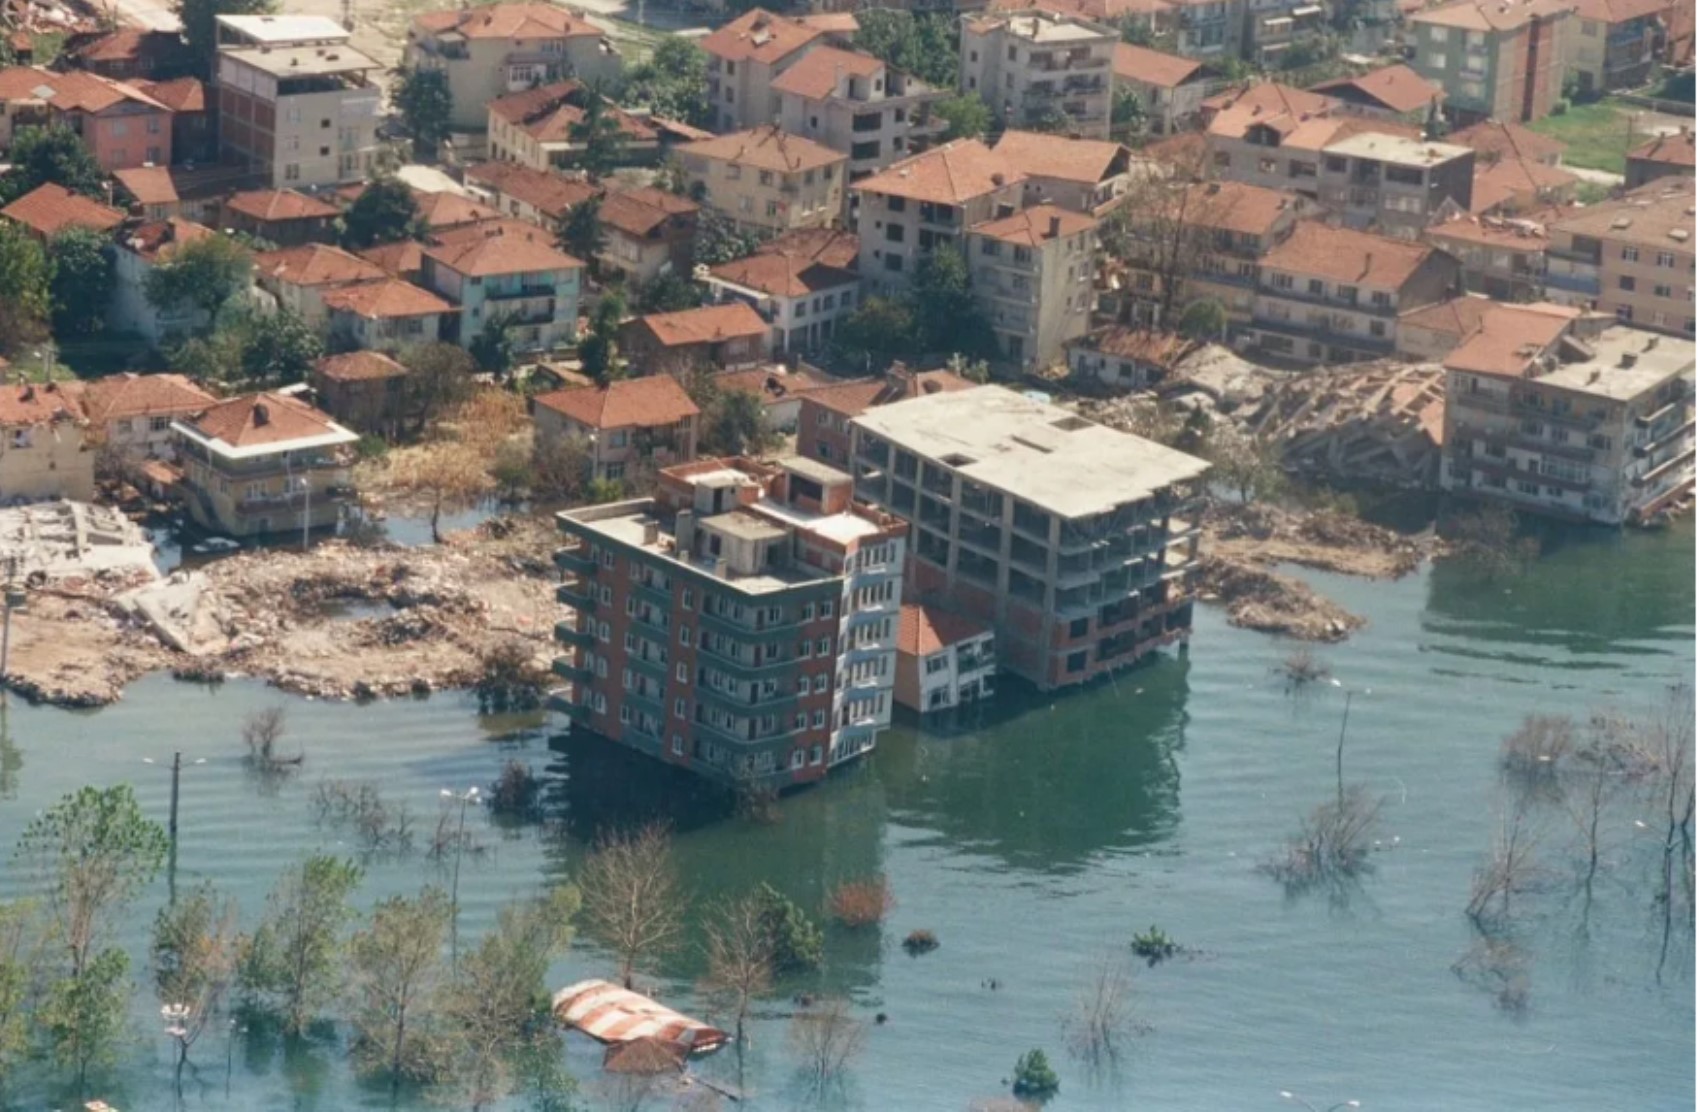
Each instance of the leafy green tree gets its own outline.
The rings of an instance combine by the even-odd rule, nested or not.
[[[638,293],[638,307],[644,313],[675,312],[699,307],[703,304],[704,290],[687,276],[675,272],[663,275],[642,286]]]
[[[104,945],[125,908],[156,875],[167,854],[166,831],[143,815],[128,783],[105,789],[86,787],[64,797],[32,820],[20,839],[17,854],[20,875],[46,892],[46,906],[55,948],[63,955],[43,1010],[43,1021],[57,1061],[75,1070],[79,1088],[91,1067],[108,1056],[124,1021],[128,960],[122,948]]]
[[[925,257],[917,269],[912,288],[913,310],[922,349],[934,352],[956,352],[972,357],[996,354],[995,340],[985,316],[971,290],[967,264],[962,254],[954,249],[940,249]]]
[[[440,887],[426,887],[416,898],[393,897],[380,902],[373,910],[368,928],[354,934],[349,947],[351,984],[355,1002],[353,1047],[356,1060],[363,1070],[388,1074],[393,1097],[404,1078],[428,1076],[432,1066],[432,1023],[446,969],[443,954],[450,918],[450,900]]]
[[[397,177],[384,177],[371,182],[344,214],[343,221],[342,245],[352,251],[382,244],[399,242],[413,237],[418,229],[421,215],[412,191]]]
[[[304,381],[315,363],[324,353],[323,343],[318,333],[293,311],[281,308],[274,313],[249,313],[242,325],[243,340],[241,366],[243,376],[248,382],[270,386],[291,384]]]
[[[506,315],[498,314],[487,317],[478,335],[473,338],[468,349],[473,360],[482,371],[497,375],[505,375],[512,367],[515,359],[511,323]]]
[[[572,207],[560,218],[557,228],[557,244],[564,251],[593,266],[604,244],[604,235],[600,221],[601,195],[595,195]]]
[[[32,1019],[44,957],[40,928],[34,904],[23,901],[0,903],[0,1105],[8,1098],[7,1082],[28,1055],[34,1030]]]
[[[762,909],[762,921],[772,943],[772,959],[775,972],[782,974],[801,972],[819,968],[824,960],[824,937],[820,929],[797,904],[764,882],[755,892]]]
[[[0,352],[9,355],[47,336],[51,297],[50,288],[51,268],[42,246],[19,226],[9,221],[0,222]]]
[[[755,253],[761,242],[760,236],[753,232],[740,230],[732,220],[716,210],[705,209],[699,214],[697,236],[693,244],[694,262],[699,265],[713,266],[743,258]]]
[[[151,305],[160,312],[169,312],[183,306],[190,306],[213,317],[250,284],[253,266],[251,253],[240,243],[225,234],[196,239],[182,245],[167,259],[154,265],[144,279],[144,294]]]
[[[102,329],[114,284],[114,254],[108,239],[90,228],[73,226],[61,231],[49,241],[48,254],[52,269],[51,290],[53,330],[57,337],[88,335]]]
[[[617,290],[610,290],[603,295],[592,317],[588,334],[580,341],[579,354],[583,371],[604,385],[612,378],[618,349],[616,342],[619,327],[626,313],[625,299]]]
[[[266,14],[276,9],[273,0],[177,0],[176,10],[183,27],[183,37],[192,57],[195,73],[204,78],[212,76],[216,52],[217,36],[216,18],[220,15],[253,15]]]
[[[479,367],[470,353],[456,344],[435,342],[415,346],[402,352],[398,360],[410,371],[404,382],[405,409],[414,418],[416,430],[423,430],[445,410],[466,400],[471,394]]]
[[[220,1011],[234,976],[238,945],[237,912],[234,902],[220,898],[209,883],[202,882],[184,898],[160,910],[155,921],[151,949],[157,995],[163,1006],[181,1008],[173,1036],[178,1045],[177,1071],[179,1080],[192,1046],[206,1030],[211,1018]]]
[[[1047,1098],[1055,1094],[1060,1088],[1060,1082],[1042,1050],[1035,1048],[1020,1056],[1016,1065],[1013,1077],[1013,1092],[1019,1098]]]
[[[833,339],[834,347],[840,358],[850,362],[859,362],[863,371],[872,371],[876,365],[881,369],[893,359],[914,352],[918,343],[915,315],[909,301],[877,297],[866,298],[851,317],[845,319],[835,332]]]
[[[667,35],[659,41],[650,59],[627,70],[623,100],[632,106],[649,108],[654,115],[702,128],[711,127],[714,121],[714,109],[707,96],[707,56],[692,40],[676,35]]]
[[[1222,340],[1227,326],[1226,312],[1220,302],[1206,298],[1194,301],[1182,312],[1177,323],[1178,331],[1187,338],[1201,342]]]
[[[106,175],[78,134],[60,124],[46,126],[28,126],[16,129],[9,152],[12,168],[0,181],[0,204],[9,203],[47,183],[53,183],[75,192],[104,202]]]
[[[700,453],[717,455],[758,455],[776,446],[780,438],[769,422],[765,406],[756,394],[742,390],[723,390],[715,389],[706,405],[698,403],[703,412]]]
[[[583,92],[582,119],[569,128],[569,140],[583,145],[583,151],[578,157],[579,164],[593,181],[600,181],[619,163],[626,141],[613,105],[604,93],[601,83],[594,83]]]
[[[1117,137],[1126,141],[1137,142],[1143,139],[1150,124],[1144,101],[1137,90],[1125,84],[1117,84],[1112,94],[1111,119],[1112,127]]]
[[[892,66],[940,88],[952,88],[957,84],[958,52],[956,24],[951,16],[940,13],[913,14],[905,11],[876,9],[857,13],[859,28],[854,38],[854,45]]]
[[[453,104],[446,72],[440,69],[403,69],[392,93],[392,100],[412,138],[416,154],[422,157],[434,156],[449,133]]]
[[[945,120],[948,125],[943,137],[945,141],[961,138],[983,138],[992,126],[991,111],[977,95],[965,94],[937,101],[932,107],[933,114]]]
[[[362,869],[352,862],[319,853],[286,871],[269,894],[265,918],[243,947],[238,975],[240,985],[253,1001],[277,1009],[289,1034],[300,1034],[342,990],[343,931],[354,915],[347,901],[362,878]]]

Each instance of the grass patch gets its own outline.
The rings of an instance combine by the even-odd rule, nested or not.
[[[1531,129],[1568,145],[1563,158],[1564,165],[1621,174],[1625,171],[1626,152],[1649,136],[1631,129],[1639,110],[1610,97],[1591,104],[1573,105],[1565,115],[1549,116],[1528,125]]]

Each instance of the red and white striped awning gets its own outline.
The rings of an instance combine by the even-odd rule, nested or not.
[[[687,1017],[640,994],[603,980],[586,980],[566,987],[552,996],[552,1011],[557,1020],[606,1044],[622,1044],[641,1039],[654,1039],[675,1045],[688,1054],[706,1053],[717,1049],[728,1040],[727,1033],[702,1022]]]

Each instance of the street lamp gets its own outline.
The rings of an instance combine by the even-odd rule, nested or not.
[[[1346,738],[1352,699],[1357,690],[1343,686],[1338,678],[1331,678],[1329,682],[1334,688],[1345,690],[1345,701],[1337,747],[1336,761],[1337,777],[1337,806],[1343,809],[1344,800],[1343,777],[1343,752]],[[1366,688],[1362,690],[1366,696],[1372,693],[1372,689]]]
[[[464,835],[467,806],[480,798],[480,789],[473,785],[464,792],[458,793],[445,788],[440,790],[440,796],[447,801],[459,801],[460,810],[455,849],[455,857],[451,885],[451,970],[458,973],[458,880],[465,841]]]
[[[173,755],[171,766],[171,788],[168,827],[169,843],[168,884],[170,904],[175,904],[175,879],[178,839],[178,822],[182,758],[181,751],[176,751]],[[158,764],[152,757],[142,757],[143,763],[150,765]],[[191,764],[202,765],[206,763],[206,758],[196,758]]]
[[[188,1023],[192,1013],[190,1005],[183,1003],[169,1003],[161,1007],[161,1017],[165,1024],[164,1033],[176,1042],[178,1051],[175,1073],[176,1086],[181,1090],[181,1076],[186,1060],[190,1037]]]
[[[1360,1101],[1352,1099],[1336,1103],[1325,1109],[1318,1109],[1316,1105],[1290,1091],[1284,1090],[1279,1092],[1280,1097],[1289,1102],[1300,1104],[1311,1112],[1338,1112],[1343,1109],[1357,1109],[1361,1107]]]

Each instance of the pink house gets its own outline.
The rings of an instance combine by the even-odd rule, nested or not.
[[[63,124],[78,134],[102,168],[109,171],[152,165],[169,166],[172,160],[172,111],[162,102],[127,84],[84,71],[51,74],[44,84],[54,92],[47,102],[54,122]]]

